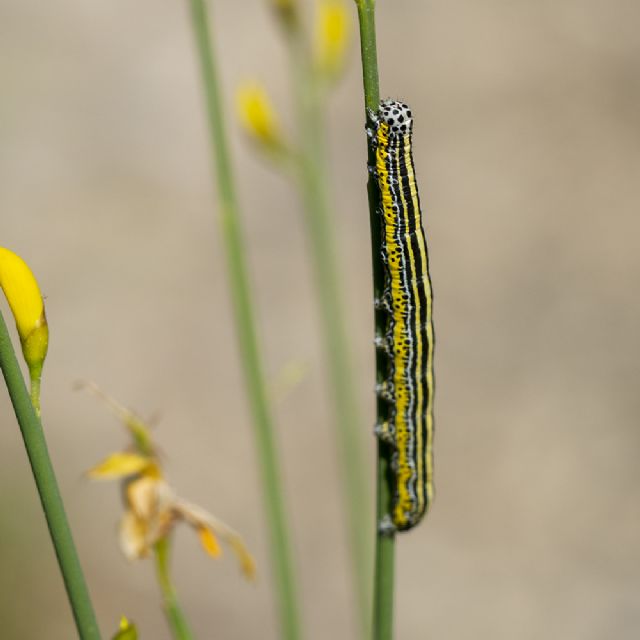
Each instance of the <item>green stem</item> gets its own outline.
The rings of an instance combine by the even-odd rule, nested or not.
[[[40,419],[36,414],[24,381],[2,314],[0,312],[0,364],[20,428],[59,565],[72,610],[80,640],[100,640],[100,635],[92,605],[65,512],[54,471],[50,459]]]
[[[177,599],[177,594],[171,579],[169,564],[170,560],[170,543],[169,539],[165,537],[158,541],[154,546],[154,554],[157,577],[163,600],[163,605],[167,619],[171,628],[172,634],[175,640],[193,640],[194,637],[190,629],[185,616],[181,609]]]
[[[373,635],[374,640],[390,640],[393,636],[393,613],[395,536],[383,535],[377,530],[375,560]],[[380,100],[378,73],[375,22],[375,0],[356,0],[359,20],[365,108],[376,111]],[[381,298],[384,286],[384,266],[381,259],[382,233],[380,216],[378,212],[380,204],[380,194],[375,180],[371,175],[367,185],[370,215],[374,298]],[[377,484],[377,517],[379,522],[384,515],[390,513],[392,494],[391,451],[387,445],[379,441],[378,446]],[[376,355],[376,381],[381,382],[387,377],[387,364],[384,356],[379,350]],[[375,327],[376,335],[382,335],[385,330],[385,317],[382,311],[378,309],[375,313]],[[377,402],[378,421],[383,421],[386,417],[387,408],[380,398]],[[368,146],[368,166],[375,166],[375,150],[371,142]]]
[[[287,31],[290,46],[301,147],[298,178],[306,215],[305,219],[307,235],[311,248],[312,263],[319,299],[324,349],[327,359],[330,389],[335,415],[335,428],[342,479],[346,491],[345,500],[350,545],[361,635],[367,637],[370,624],[371,546],[368,533],[372,517],[361,418],[357,406],[343,304],[343,297],[335,249],[337,245],[328,200],[327,164],[325,147],[326,129],[324,118],[324,103],[304,33],[300,28]]]
[[[382,535],[378,530],[376,537],[374,589],[373,640],[391,640],[393,636],[395,563],[395,535]],[[379,443],[378,450],[377,485],[378,490],[377,499],[377,515],[379,523],[383,516],[390,513],[392,493],[391,484],[392,474],[389,461],[390,453],[385,445]]]
[[[40,400],[41,375],[42,365],[36,367],[34,372],[30,371],[31,384],[30,385],[30,398],[36,414],[39,418],[41,413]]]
[[[252,415],[270,536],[271,553],[283,640],[297,640],[301,635],[291,550],[285,512],[271,412],[268,400],[255,325],[253,306],[245,257],[246,253],[239,218],[239,212],[226,137],[218,80],[210,38],[205,0],[190,0],[194,30],[204,86],[212,152],[214,157],[220,203],[219,212],[227,263],[239,348]]]

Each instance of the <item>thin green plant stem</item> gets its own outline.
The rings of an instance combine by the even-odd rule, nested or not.
[[[390,640],[393,635],[395,557],[395,536],[381,533],[378,528],[376,535],[373,618],[373,640]],[[359,21],[365,108],[376,111],[380,100],[375,23],[375,0],[356,0]],[[374,299],[380,299],[384,286],[384,266],[381,258],[382,234],[381,221],[379,213],[380,197],[375,179],[370,175],[367,187],[370,215]],[[390,512],[392,495],[391,453],[389,446],[379,441],[377,468],[377,523]],[[384,355],[378,350],[376,354],[376,379],[378,383],[383,382],[387,375],[387,364]],[[383,335],[385,330],[385,318],[382,310],[375,310],[375,335]],[[385,419],[387,408],[379,397],[377,403],[378,422]],[[376,161],[374,145],[368,143],[368,166],[375,166]]]
[[[270,537],[271,554],[282,636],[283,640],[296,640],[301,637],[301,632],[289,533],[286,519],[272,417],[267,394],[259,348],[247,267],[245,260],[246,253],[240,223],[239,212],[227,141],[217,73],[208,24],[207,8],[204,0],[190,0],[196,42],[205,93],[211,145],[216,173],[220,204],[219,211],[238,340],[249,401],[252,414]]]
[[[326,129],[322,96],[304,33],[300,28],[287,31],[293,70],[293,80],[300,138],[300,146],[298,178],[305,211],[306,229],[318,295],[324,346],[328,368],[330,392],[334,409],[336,438],[345,499],[355,589],[361,635],[367,637],[370,625],[371,567],[371,540],[369,535],[372,512],[361,419],[354,388],[349,342],[346,329],[342,290],[335,248],[337,246],[328,198],[327,160],[325,147]]]
[[[34,409],[3,318],[0,312],[0,364],[19,425],[46,520],[72,610],[79,637],[83,640],[100,640],[100,635],[93,608],[66,515],[52,464],[49,455],[41,422]]]
[[[40,403],[40,390],[41,384],[40,371],[38,374],[31,377],[30,392],[30,396],[33,407],[35,412],[38,417],[40,417],[41,410]]]
[[[383,534],[378,531],[376,535],[373,618],[373,640],[391,640],[393,636],[394,604],[395,560],[395,535]],[[378,449],[377,480],[377,514],[379,523],[383,516],[390,513],[392,493],[390,484],[392,476],[389,457],[390,453],[385,445],[379,442]]]
[[[163,600],[163,606],[174,640],[193,640],[194,637],[190,629],[186,618],[178,602],[176,590],[171,578],[170,567],[170,546],[172,542],[166,537],[159,540],[154,546],[154,556],[157,578]]]

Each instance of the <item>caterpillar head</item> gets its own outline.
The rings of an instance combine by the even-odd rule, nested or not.
[[[391,134],[398,135],[403,135],[411,132],[413,123],[412,113],[407,104],[391,99],[387,99],[380,103],[378,111],[378,119],[388,125]]]

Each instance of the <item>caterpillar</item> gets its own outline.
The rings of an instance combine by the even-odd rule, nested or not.
[[[375,148],[376,165],[369,170],[376,178],[380,194],[382,226],[382,257],[385,274],[384,292],[375,305],[386,314],[386,332],[376,337],[376,345],[388,355],[387,377],[375,390],[388,404],[387,414],[375,426],[375,434],[394,449],[390,467],[394,477],[394,491],[391,510],[379,523],[380,531],[389,534],[410,529],[418,524],[426,512],[433,498],[434,373],[433,369],[434,335],[432,312],[433,295],[429,273],[427,249],[412,154],[413,114],[406,104],[393,100],[381,101],[377,112],[368,112],[372,125],[367,132]]]

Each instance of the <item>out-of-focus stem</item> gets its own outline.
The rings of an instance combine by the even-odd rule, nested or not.
[[[66,515],[52,464],[49,455],[40,419],[36,413],[14,352],[2,314],[0,314],[0,364],[22,434],[24,442],[58,562],[72,610],[77,630],[81,640],[100,640],[100,635],[93,608]]]
[[[177,600],[177,594],[171,578],[169,565],[170,563],[170,542],[168,538],[163,538],[156,543],[154,547],[154,555],[157,579],[162,595],[165,614],[169,623],[173,637],[177,640],[193,640],[194,637],[190,629],[186,618]]]
[[[213,154],[219,197],[219,217],[227,263],[227,270],[242,364],[253,421],[270,538],[271,554],[282,635],[283,640],[296,640],[301,637],[300,625],[289,534],[287,527],[271,411],[267,396],[254,317],[253,304],[245,258],[246,254],[240,223],[239,211],[226,136],[217,72],[208,22],[206,0],[190,0],[195,37],[205,93],[211,148]]]
[[[371,561],[371,540],[369,536],[372,513],[365,460],[365,443],[353,380],[353,375],[336,251],[336,236],[329,206],[327,173],[325,107],[317,73],[314,69],[304,32],[299,27],[287,31],[291,57],[300,143],[298,177],[305,213],[306,228],[319,302],[324,348],[327,360],[330,390],[335,414],[336,438],[343,486],[345,490],[345,507],[348,517],[348,529],[361,634],[365,636],[370,625]]]

